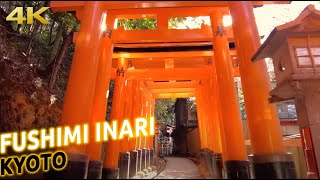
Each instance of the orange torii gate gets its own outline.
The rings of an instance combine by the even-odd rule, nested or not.
[[[241,76],[253,154],[249,156],[252,164],[252,176],[278,178],[294,177],[294,173],[289,174],[285,172],[289,162],[281,157],[287,155],[283,146],[279,120],[274,105],[268,103],[270,84],[265,62],[251,63],[250,58],[260,45],[260,41],[253,13],[253,7],[266,4],[289,3],[289,1],[230,1],[199,1],[195,2],[177,1],[168,2],[158,1],[118,1],[77,1],[51,1],[50,6],[53,11],[75,11],[81,26],[79,31],[74,36],[75,50],[62,112],[61,124],[72,126],[76,124],[89,122],[91,127],[96,122],[105,120],[107,102],[106,98],[110,79],[115,79],[115,87],[112,106],[111,119],[121,122],[125,118],[131,118],[131,122],[138,117],[154,117],[154,101],[158,98],[189,97],[196,96],[200,134],[201,150],[207,170],[216,178],[222,178],[222,168],[228,178],[250,178],[249,163],[242,128],[239,108],[234,81],[234,76]],[[125,178],[142,175],[142,171],[153,165],[153,149],[153,137],[148,136],[140,138],[125,138],[120,141],[107,141],[106,150],[102,161],[102,143],[97,143],[93,141],[84,146],[71,146],[65,149],[72,157],[69,162],[65,175],[74,173],[82,177],[111,179],[120,177]],[[199,29],[190,29],[186,30],[168,29],[168,17],[210,16],[211,26],[203,26]],[[122,28],[115,28],[115,19],[145,18],[157,18],[157,30],[134,30],[126,31]],[[113,53],[115,48],[131,48],[186,47],[203,46],[206,45],[213,46],[211,50],[200,51],[150,52],[121,52]],[[225,28],[222,21],[223,16],[228,14],[232,16],[233,25]],[[231,57],[238,57],[239,67],[232,64]],[[234,41],[237,49],[230,49],[228,43]],[[274,167],[281,168],[276,173]],[[81,168],[86,170],[79,172]]]

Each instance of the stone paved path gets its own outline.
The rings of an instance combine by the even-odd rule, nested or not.
[[[190,160],[185,158],[173,157],[165,157],[166,161],[167,160],[165,169],[154,179],[203,179],[198,168],[194,163],[194,162]]]

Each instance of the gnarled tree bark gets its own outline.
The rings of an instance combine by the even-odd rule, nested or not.
[[[67,36],[65,32],[63,33],[64,39],[62,45],[55,60],[55,61],[48,85],[50,90],[52,90],[54,85],[56,81],[57,74],[60,67],[63,59],[70,45],[71,45],[74,31],[71,31]]]

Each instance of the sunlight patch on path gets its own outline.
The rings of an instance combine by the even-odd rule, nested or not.
[[[167,157],[165,158],[167,161],[165,169],[154,179],[203,179],[197,166],[190,160],[185,158],[171,157]]]

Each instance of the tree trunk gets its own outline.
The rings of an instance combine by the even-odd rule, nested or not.
[[[49,37],[48,46],[51,46],[52,42],[51,44],[52,38],[52,34],[54,25],[56,21],[56,18],[54,18],[52,23],[50,29]]]
[[[56,59],[55,62],[50,79],[48,85],[49,85],[49,89],[52,90],[55,83],[57,74],[63,59],[68,49],[72,42],[73,35],[73,31],[72,31],[64,38],[63,42]]]
[[[179,98],[176,100],[175,107],[175,116],[176,121],[175,136],[174,138],[176,147],[175,152],[176,155],[185,155],[187,154],[186,141],[187,136],[185,128],[187,128],[182,125],[185,124],[186,124],[187,118],[186,116],[187,112],[186,103],[187,105],[187,99],[185,98]]]
[[[6,13],[11,13],[9,12],[13,11],[13,1],[9,1],[8,8],[8,12]]]
[[[42,34],[43,28],[43,24],[40,24],[39,30],[40,34]]]
[[[8,21],[6,21],[5,17],[9,15],[0,7],[0,24],[5,27],[6,30],[10,32],[14,32],[14,30],[10,22]]]
[[[39,21],[35,21],[34,27],[32,31],[31,37],[29,42],[28,47],[26,51],[26,56],[28,57],[31,53],[32,42],[40,26],[40,22]]]
[[[31,24],[25,24],[24,26],[24,30],[26,35],[30,35],[31,31],[33,25]]]
[[[24,1],[22,5],[23,9],[23,14],[25,17],[26,13],[26,1]],[[22,25],[20,24],[18,24],[17,27],[16,31],[19,35],[20,34]],[[16,4],[16,6],[19,6],[19,4]],[[12,10],[14,9],[11,10],[9,7],[11,13]]]
[[[30,37],[33,31],[34,27],[35,24],[30,24],[28,31],[28,34]]]
[[[47,63],[48,65],[53,62],[55,58],[57,55],[57,53],[59,49],[61,40],[62,40],[62,35],[63,29],[61,25],[59,25],[56,35],[53,45],[51,52],[50,58],[48,62]]]
[[[19,35],[20,34],[21,24],[18,24],[17,27],[16,31]]]

